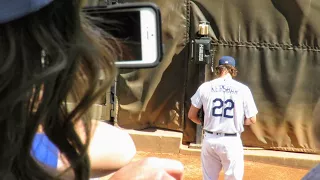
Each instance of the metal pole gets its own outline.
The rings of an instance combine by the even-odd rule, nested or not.
[[[117,90],[117,77],[119,76],[116,76],[114,80],[114,85],[112,89],[111,87],[111,92],[113,99],[112,97],[113,101],[112,104],[111,117],[113,117],[113,125],[118,127],[118,118],[117,120],[118,114],[118,105]]]

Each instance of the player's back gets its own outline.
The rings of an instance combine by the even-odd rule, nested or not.
[[[211,81],[204,83],[201,88],[201,97],[203,101],[203,106],[205,114],[204,123],[204,129],[210,131],[214,132],[231,133],[240,133],[243,131],[243,127],[245,106],[244,100],[247,95],[250,91],[248,87],[241,83],[231,78],[228,74],[227,76],[220,78],[215,79]]]

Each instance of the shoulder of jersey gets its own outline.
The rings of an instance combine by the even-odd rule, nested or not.
[[[210,86],[211,82],[212,81],[209,81],[202,83],[200,87]]]
[[[236,84],[234,85],[244,90],[247,89],[248,89],[250,88],[246,85],[236,80],[232,79],[232,83]]]
[[[242,89],[248,89],[248,86],[236,80],[232,79],[231,80],[232,84],[234,84],[234,86]],[[210,86],[215,83],[221,81],[221,79],[216,79],[202,83],[200,87],[202,88]]]

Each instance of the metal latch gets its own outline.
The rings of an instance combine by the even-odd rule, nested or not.
[[[105,0],[106,5],[114,5],[119,3],[118,0]]]

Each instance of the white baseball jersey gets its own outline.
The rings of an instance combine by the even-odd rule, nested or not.
[[[203,105],[204,115],[204,129],[212,132],[231,133],[242,133],[244,130],[243,123],[244,125],[244,117],[249,118],[255,116],[258,112],[257,108],[254,101],[252,94],[249,88],[245,85],[233,79],[229,73],[225,77],[218,78],[208,82],[203,83],[198,89],[196,93],[192,96],[191,101],[192,105],[200,109]]]

